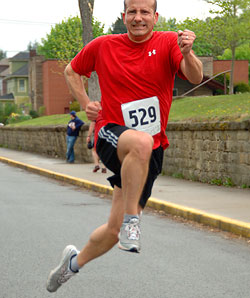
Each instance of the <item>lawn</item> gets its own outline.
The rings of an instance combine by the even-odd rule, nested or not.
[[[174,100],[170,112],[169,121],[177,122],[180,121],[189,121],[193,122],[198,121],[222,121],[229,120],[240,121],[250,119],[250,93],[243,93],[245,94],[227,95],[204,97],[189,97]],[[57,125],[66,125],[71,118],[68,114],[45,116],[10,125],[11,126],[25,126],[29,125],[34,126]],[[77,116],[85,122],[88,122],[85,112],[78,112]]]
[[[13,124],[7,125],[10,126],[39,126],[62,125],[66,125],[70,120],[71,119],[69,114],[56,114],[58,115],[44,116],[40,117]],[[87,122],[89,122],[84,111],[77,113],[77,116],[86,123]]]
[[[247,119],[250,119],[250,93],[243,93],[245,94],[227,95],[216,96],[202,97],[193,97],[178,99],[173,102],[169,117],[169,121],[175,121],[173,122],[182,121],[219,121],[232,120],[239,121]]]

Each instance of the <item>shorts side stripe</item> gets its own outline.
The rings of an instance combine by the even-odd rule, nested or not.
[[[111,143],[113,147],[117,148],[118,138],[116,135],[109,130],[105,130],[104,127],[102,127],[99,132],[98,135],[101,139],[105,139],[107,142]]]

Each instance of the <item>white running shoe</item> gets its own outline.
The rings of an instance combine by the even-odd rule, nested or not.
[[[63,251],[61,260],[58,266],[50,272],[47,282],[47,290],[50,292],[56,292],[59,287],[64,283],[67,281],[79,271],[73,272],[70,268],[70,263],[71,259],[79,253],[79,252],[74,245],[68,245]]]

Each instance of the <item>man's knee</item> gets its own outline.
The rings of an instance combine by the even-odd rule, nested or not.
[[[149,134],[143,133],[142,135],[138,136],[138,138],[134,144],[134,148],[136,151],[138,155],[138,157],[144,160],[148,160],[151,156],[153,148],[153,138]]]
[[[121,161],[128,154],[130,153],[134,155],[138,160],[147,161],[150,159],[152,153],[154,140],[152,136],[146,133],[138,131],[132,130],[128,130],[123,133],[120,137],[118,143],[118,155]]]

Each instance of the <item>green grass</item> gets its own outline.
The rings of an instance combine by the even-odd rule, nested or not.
[[[63,125],[67,125],[67,124],[69,121],[71,119],[69,114],[56,114],[58,115],[44,116],[40,117],[25,121],[13,124],[7,125],[10,126],[16,126],[14,127],[21,126],[40,126]],[[86,123],[87,122],[89,122],[89,120],[88,120],[85,112],[83,111],[77,113],[77,116]]]
[[[174,122],[183,121],[188,121],[192,122],[199,121],[222,121],[231,120],[238,121],[250,119],[250,93],[246,93],[242,94],[202,97],[187,97],[182,99],[178,99],[173,102],[170,113],[169,120]],[[45,116],[9,125],[10,126],[36,126],[59,125],[66,125],[71,118],[68,114]],[[84,111],[77,113],[78,117],[85,122],[89,122]]]
[[[177,122],[178,121],[219,121],[232,120],[239,121],[247,119],[250,119],[250,93],[243,93],[245,94],[227,95],[216,96],[202,97],[189,97],[175,100],[172,105],[169,117],[169,121]]]

